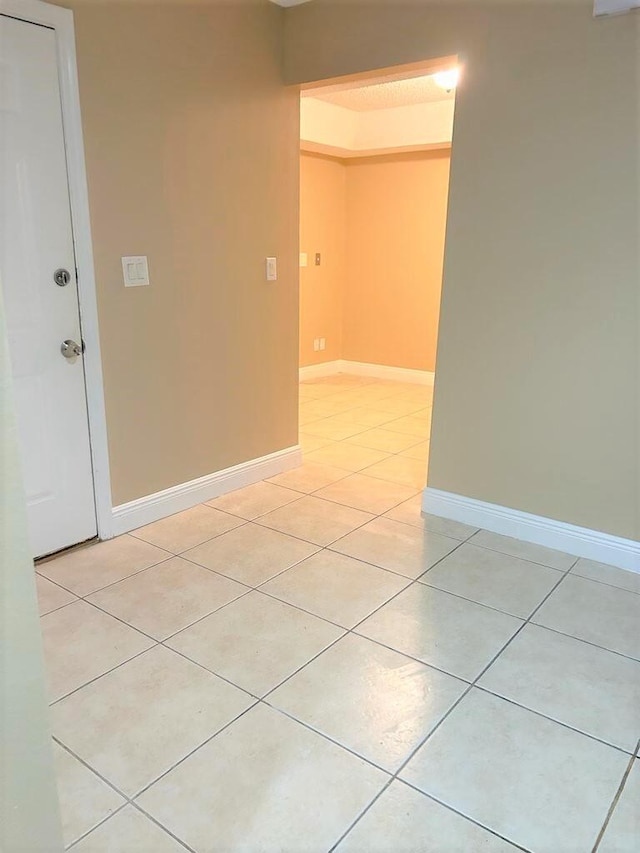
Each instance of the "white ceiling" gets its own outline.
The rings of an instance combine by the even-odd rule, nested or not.
[[[455,99],[455,91],[447,92],[435,84],[432,76],[422,76],[358,87],[332,86],[329,91],[319,88],[302,92],[303,96],[310,96],[358,112],[386,109]]]

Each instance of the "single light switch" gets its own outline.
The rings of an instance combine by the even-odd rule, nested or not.
[[[274,257],[266,257],[266,277],[267,281],[277,281],[277,259]]]
[[[299,266],[302,267],[307,267],[308,265],[308,257],[307,253],[305,253],[301,252],[299,258]]]
[[[124,283],[126,287],[144,286],[150,284],[148,266],[148,260],[146,256],[132,256],[128,257],[122,257],[122,263]]]
[[[594,5],[594,17],[620,14],[632,11],[640,6],[640,0],[595,0]]]

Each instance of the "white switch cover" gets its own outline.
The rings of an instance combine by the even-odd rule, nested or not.
[[[266,281],[277,281],[277,259],[274,257],[266,257]]]
[[[308,265],[308,257],[307,253],[302,253],[301,251],[299,258],[299,266],[302,267],[307,267]]]
[[[144,286],[150,284],[149,280],[148,261],[146,256],[130,256],[126,257],[122,257],[122,263],[124,283],[126,287]]]
[[[324,337],[319,338],[319,350],[324,351],[326,347],[326,341]]]
[[[315,338],[314,341],[314,351],[319,351],[320,347],[320,340],[319,338]]]
[[[601,16],[622,14],[640,8],[640,0],[595,0],[594,5],[594,16],[597,17]]]

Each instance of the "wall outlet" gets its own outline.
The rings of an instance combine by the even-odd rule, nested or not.
[[[323,352],[326,348],[326,341],[324,337],[319,338],[319,349]]]
[[[321,252],[320,254],[319,252],[315,254],[315,264],[316,266],[320,266],[321,264]]]

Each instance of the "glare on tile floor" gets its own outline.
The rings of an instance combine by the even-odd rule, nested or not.
[[[297,608],[256,591],[254,591],[167,640],[167,644],[193,660],[257,696],[263,695],[342,635],[343,630],[332,624]],[[251,631],[246,630],[246,625],[251,625]]]
[[[270,479],[271,482],[302,493],[310,493],[339,480],[348,475],[344,469],[312,461],[306,461],[300,467],[276,476]]]
[[[406,525],[388,518],[377,518],[333,543],[330,549],[415,579],[457,547],[460,542],[410,525]]]
[[[537,851],[591,850],[618,788],[629,759],[624,753],[504,700],[472,688],[401,772],[401,778],[524,848]]]
[[[430,849],[424,847],[424,839],[429,839],[430,848],[436,853],[471,853],[476,850],[485,853],[517,853],[517,848],[462,816],[411,788],[399,780],[395,780],[347,835],[338,848],[339,853],[391,853],[411,853]]]
[[[208,505],[235,516],[250,520],[258,517],[300,498],[300,493],[265,481],[234,491],[208,502]]]
[[[369,448],[383,451],[389,454],[396,453],[406,450],[421,442],[418,436],[405,434],[388,430],[385,425],[357,433],[347,439],[349,443]]]
[[[213,825],[216,845],[222,851],[294,851],[329,850],[386,783],[388,775],[295,721],[263,705],[254,708],[180,764],[139,798],[140,806],[195,850],[210,850]]]
[[[39,563],[37,580],[49,683],[58,781],[66,843],[77,853],[176,852],[185,848],[243,853],[279,850],[289,853],[395,853],[483,851],[490,853],[588,851],[602,833],[599,853],[637,853],[640,773],[631,754],[640,734],[638,713],[640,594],[638,575],[421,512],[428,453],[433,389],[429,386],[341,374],[301,383],[301,443],[304,465],[120,537]],[[628,777],[606,826],[606,817],[628,769]]]
[[[351,627],[409,584],[409,580],[355,559],[327,551],[322,551],[290,569],[263,585],[262,590],[266,593],[347,628]]]
[[[364,638],[350,634],[343,638],[269,696],[268,702],[297,718],[387,770],[394,772],[463,693],[467,685],[461,681]]]
[[[419,487],[396,483],[392,481],[360,474],[353,474],[318,491],[318,497],[359,510],[376,514],[381,514],[417,493]]]
[[[249,586],[257,586],[277,574],[294,565],[317,551],[319,546],[254,523],[249,523],[224,534],[185,553],[184,558]]]

